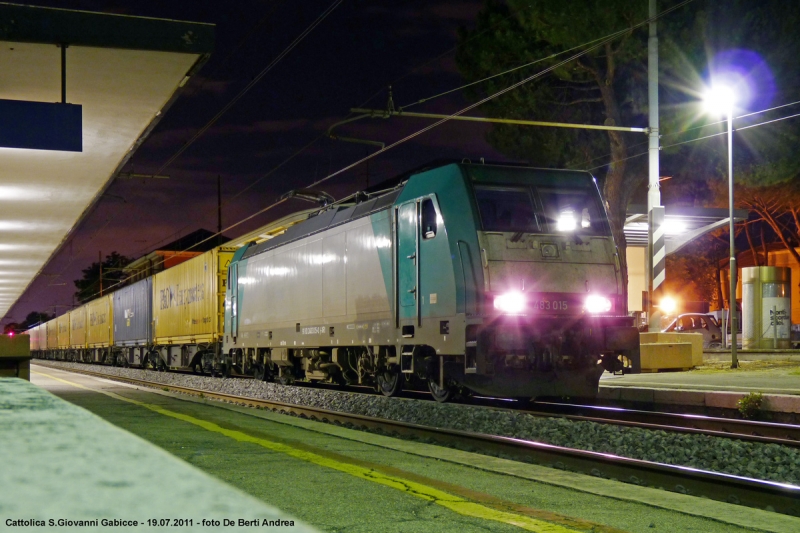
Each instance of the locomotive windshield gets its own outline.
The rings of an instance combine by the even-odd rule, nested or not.
[[[587,235],[609,235],[609,227],[596,190],[588,186],[577,186],[564,187],[540,185],[518,186],[476,184],[474,189],[482,225],[485,231],[543,233],[573,233]]]

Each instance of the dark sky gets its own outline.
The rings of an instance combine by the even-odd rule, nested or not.
[[[223,228],[273,203],[283,192],[302,187],[367,155],[376,148],[370,146],[321,139],[269,177],[264,175],[326,131],[329,125],[347,117],[350,107],[364,106],[384,109],[387,97],[386,86],[392,82],[395,102],[400,107],[462,84],[453,59],[459,26],[471,26],[483,2],[443,0],[377,2],[346,0],[161,174],[169,175],[171,180],[117,180],[5,318],[20,321],[31,311],[54,311],[54,307],[73,304],[74,280],[81,277],[81,269],[112,251],[134,258],[199,228],[217,230],[217,176],[222,176]],[[156,172],[191,137],[217,113],[334,2],[332,0],[283,1],[27,1],[35,5],[216,23],[216,51],[136,154],[125,171],[145,174]],[[503,159],[484,141],[487,127],[465,123],[447,123],[328,182],[321,188],[338,198],[438,158]],[[336,129],[339,134],[389,143],[431,123],[420,119],[368,120]],[[305,209],[312,205],[294,200],[226,233],[230,238],[261,226],[294,210]],[[415,107],[414,111],[444,113],[457,111],[467,103],[458,92]],[[68,307],[55,307],[61,315]]]

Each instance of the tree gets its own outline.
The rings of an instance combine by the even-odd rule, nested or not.
[[[122,268],[133,261],[115,251],[106,256],[102,264],[102,283],[103,293],[111,292],[121,286],[121,281],[125,279],[125,274]],[[85,303],[99,296],[101,289],[100,277],[101,265],[99,262],[94,262],[88,267],[82,270],[84,278],[73,281],[77,289],[75,296],[81,303]]]
[[[555,0],[509,0],[506,5],[491,0],[479,15],[476,26],[472,31],[462,30],[456,61],[461,72],[468,81],[478,80],[505,70],[575,48],[647,18],[647,3],[624,0],[591,0],[566,7],[563,1]],[[647,53],[646,30],[626,34],[616,41],[607,43],[548,75],[528,83],[484,105],[482,111],[490,116],[559,122],[629,126],[646,124],[646,63]],[[613,234],[620,249],[623,272],[627,280],[627,264],[624,252],[626,243],[623,231],[626,210],[631,194],[644,178],[645,173],[629,171],[627,159],[630,134],[616,131],[601,132],[586,130],[543,128],[528,128],[498,124],[487,137],[491,144],[508,155],[529,161],[538,166],[585,168],[588,161],[610,153],[612,163],[604,169],[603,190]],[[478,85],[469,95],[474,99],[491,94],[531,75],[532,69],[523,69]],[[566,55],[536,63],[537,70],[552,66]]]
[[[26,330],[32,327],[37,325],[48,321],[56,317],[54,314],[49,314],[45,312],[30,312],[26,317],[22,324]]]

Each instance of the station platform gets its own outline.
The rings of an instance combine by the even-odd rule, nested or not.
[[[34,383],[132,433],[262,501],[275,502],[291,514],[325,531],[356,533],[512,533],[520,530],[541,533],[648,533],[652,531],[701,531],[705,533],[781,533],[800,530],[800,518],[598,477],[591,476],[389,436],[164,390],[140,387],[35,364],[32,375]]]
[[[704,353],[704,364],[691,370],[627,375],[613,375],[606,373],[601,377],[599,399],[609,402],[617,402],[653,406],[657,408],[680,407],[692,407],[714,411],[738,410],[738,400],[752,393],[761,393],[763,397],[761,411],[787,416],[782,421],[800,421],[800,351],[794,350],[738,352],[740,368],[732,369],[730,352],[715,351]]]
[[[3,465],[0,469],[0,530],[51,531],[67,528],[73,531],[174,531],[232,531],[252,530],[255,522],[260,530],[317,531],[298,520],[208,475],[142,439],[112,425],[101,418],[56,396],[20,378],[1,378],[0,383],[0,448],[3,452]]]

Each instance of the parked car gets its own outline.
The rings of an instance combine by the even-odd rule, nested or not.
[[[720,348],[722,345],[722,333],[720,325],[716,318],[711,315],[696,313],[689,313],[680,315],[671,322],[662,332],[699,333],[703,334],[703,348]]]

